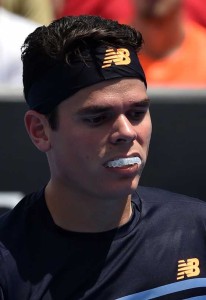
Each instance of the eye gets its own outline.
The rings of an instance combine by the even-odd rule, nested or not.
[[[93,116],[88,116],[83,118],[83,121],[89,125],[89,126],[93,127],[102,125],[108,118],[108,116],[106,115],[95,115]]]
[[[130,120],[135,121],[140,121],[144,116],[146,112],[146,110],[131,110],[133,111],[129,111],[127,114],[127,116]]]

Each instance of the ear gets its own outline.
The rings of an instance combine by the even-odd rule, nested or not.
[[[44,115],[32,110],[28,110],[30,111],[27,111],[24,118],[25,126],[30,137],[33,143],[39,150],[43,152],[47,152],[50,148],[49,132],[50,128],[47,118]]]

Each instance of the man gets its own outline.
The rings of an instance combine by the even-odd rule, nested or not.
[[[137,190],[139,181],[147,156],[151,132],[151,124],[145,77],[137,56],[142,43],[141,34],[130,27],[116,22],[92,16],[66,17],[56,21],[47,27],[40,27],[26,39],[22,52],[24,91],[26,100],[30,108],[25,116],[25,124],[30,137],[36,147],[47,154],[51,177],[47,185],[40,191],[27,196],[10,212],[1,217],[0,224],[0,299],[8,300],[41,299],[45,300],[82,299],[148,299],[162,297],[185,297],[206,295],[206,269],[205,220],[206,206],[205,202],[159,190],[143,188]]]
[[[135,7],[134,19],[132,23],[134,27],[142,32],[144,39],[144,45],[143,50],[140,56],[140,60],[146,75],[149,86],[173,86],[189,88],[194,87],[206,87],[206,60],[205,56],[206,38],[206,32],[205,28],[190,20],[184,16],[184,0],[157,0],[153,1],[147,0],[133,0]]]

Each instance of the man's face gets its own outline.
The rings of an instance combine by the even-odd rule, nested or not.
[[[181,0],[133,0],[137,8],[138,14],[145,18],[149,18],[147,19],[154,18],[162,18],[166,17],[178,9],[180,9],[179,8],[181,4]]]
[[[58,119],[59,117],[58,129],[50,132],[51,150],[47,153],[51,171],[51,178],[61,183],[72,191],[88,196],[108,198],[109,197],[124,197],[134,191],[137,187],[142,170],[146,160],[147,156],[151,133],[151,123],[149,111],[149,102],[144,84],[138,79],[118,79],[105,81],[83,89],[60,104],[58,108]],[[127,164],[119,167],[110,166],[113,163],[132,156],[132,165]],[[143,163],[139,166],[137,163],[133,163],[133,157],[140,157]]]

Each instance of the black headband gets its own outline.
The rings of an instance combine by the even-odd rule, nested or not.
[[[57,65],[51,69],[32,85],[26,98],[26,100],[30,108],[44,114],[51,112],[58,104],[72,95],[81,89],[86,87],[106,80],[125,77],[132,77],[137,78],[144,82],[146,87],[147,85],[145,75],[138,58],[136,52],[133,48],[119,48],[117,49],[105,46],[102,46],[97,48],[88,50],[82,53],[82,58],[75,59],[68,65]]]

